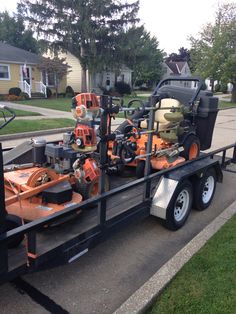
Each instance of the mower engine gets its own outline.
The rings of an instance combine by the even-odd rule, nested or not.
[[[58,173],[67,173],[71,171],[73,171],[73,164],[76,160],[78,158],[79,154],[71,148],[70,147],[66,147],[62,145],[54,144],[46,144],[45,150],[45,154],[47,159],[47,163],[50,164],[53,169]]]

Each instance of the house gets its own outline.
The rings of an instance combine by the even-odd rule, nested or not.
[[[176,77],[174,78],[183,77],[191,77],[191,72],[187,62],[185,61],[177,61],[179,62],[171,61],[167,62],[167,61],[163,63],[163,74],[164,72],[162,79],[164,79],[168,77]],[[182,81],[177,81],[175,82],[170,82],[171,85],[174,85],[184,87],[190,87],[192,86],[192,82]]]
[[[132,71],[128,68],[126,66],[122,66],[118,74],[108,69],[103,71],[99,73],[93,73],[87,72],[87,87],[88,91],[93,91],[101,94],[101,88],[109,90],[114,87],[115,83],[118,81],[122,81],[130,85],[132,84]],[[65,58],[65,62],[71,67],[70,71],[67,75],[67,85],[72,87],[75,92],[81,92],[81,86],[82,70],[81,65],[79,59],[68,51],[66,52],[60,52],[58,55],[59,58]],[[48,52],[45,56],[53,58],[53,53]]]
[[[46,87],[49,87],[54,93],[55,82],[55,78],[53,73],[42,72],[38,69],[38,65],[41,63],[42,57],[38,55],[10,45],[2,42],[0,42],[0,94],[8,94],[10,88],[15,87],[20,87],[23,92],[27,93],[30,97],[34,95],[34,93],[42,93],[46,98]],[[59,92],[65,92],[66,84],[66,77],[60,84],[59,88]]]
[[[130,69],[124,65],[122,65],[118,72],[118,73],[109,70],[100,72],[101,73],[96,73],[89,76],[89,84],[90,90],[93,90],[97,92],[102,88],[108,90],[114,88],[116,82],[124,82],[132,86],[132,73],[131,69]]]

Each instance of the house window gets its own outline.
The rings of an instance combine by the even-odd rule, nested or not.
[[[0,64],[0,80],[10,80],[10,69],[9,65]]]
[[[46,86],[50,86],[52,87],[56,86],[56,82],[55,73],[51,71],[47,71],[46,70],[42,71],[42,73],[43,82]]]

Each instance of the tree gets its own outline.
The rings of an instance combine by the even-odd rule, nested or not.
[[[25,29],[25,28],[22,17],[16,16],[11,17],[7,11],[4,12],[0,13],[0,41],[2,41],[9,44],[14,46],[31,52],[36,53],[38,52],[38,47],[36,39],[33,36],[33,32],[30,30]]]
[[[119,0],[56,0],[39,0],[35,2],[34,0],[21,0],[18,6],[18,12],[29,22],[31,26],[38,34],[43,35],[50,45],[55,50],[64,49],[69,51],[79,59],[82,67],[82,91],[86,91],[86,71],[89,70],[92,72],[103,69],[106,66],[117,66],[121,60],[114,58],[115,52],[119,43],[117,39],[124,27],[128,27],[137,21],[136,17],[139,7],[139,1],[131,3],[123,2]]]
[[[236,64],[236,4],[232,3],[233,4],[224,4],[219,7],[216,13],[215,23],[211,24],[207,24],[199,34],[198,38],[190,37],[191,47],[191,57],[194,62],[195,68],[195,72],[205,78],[209,77],[211,79],[212,91],[214,87],[213,81],[217,80],[225,84],[230,82],[233,86],[232,96],[231,101],[236,102],[236,70],[235,72]]]
[[[174,62],[186,62],[184,61],[189,62],[190,60],[190,51],[186,48],[182,47],[178,49],[179,53],[171,53],[166,59],[167,62],[173,61]]]
[[[123,59],[125,64],[133,70],[133,84],[137,83],[138,81],[152,85],[160,79],[162,75],[162,71],[163,53],[158,47],[158,42],[156,38],[151,36],[150,33],[145,30],[143,26],[138,27],[132,27],[132,28],[120,35],[120,47],[119,56]]]
[[[38,69],[44,73],[48,75],[53,75],[55,84],[56,95],[56,99],[58,96],[58,91],[59,85],[62,79],[70,72],[69,68],[71,67],[66,63],[65,62],[65,58],[60,59],[57,57],[52,58],[54,59],[48,58],[42,58],[42,60],[40,64],[38,65]]]

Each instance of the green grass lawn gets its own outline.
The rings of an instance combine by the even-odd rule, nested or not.
[[[20,105],[21,104],[32,106],[45,108],[52,109],[69,112],[71,111],[71,98],[59,98],[57,99],[31,99],[26,101],[22,101],[16,102]],[[128,102],[133,99],[137,99],[145,101],[148,98],[145,96],[141,96],[137,97],[133,96],[127,96],[124,96],[124,105],[127,106]],[[118,117],[124,117],[123,113],[119,113]],[[134,103],[134,106],[138,106],[138,103]]]
[[[1,130],[0,131],[0,135],[12,134],[17,133],[35,131],[60,128],[67,127],[72,127],[76,124],[74,120],[65,118],[66,119],[60,118],[57,119],[48,119],[32,120],[34,121],[28,120],[15,120]]]
[[[222,109],[227,108],[236,107],[236,103],[235,102],[231,102],[220,100],[219,104],[219,108]]]
[[[11,109],[15,112],[16,116],[16,117],[29,116],[39,116],[42,114],[35,112],[27,111],[16,109]],[[6,111],[4,111],[6,117],[12,116]],[[1,119],[2,115],[0,112],[0,117]]]
[[[236,216],[234,216],[227,224],[223,226],[221,230],[216,233],[209,241],[182,269],[168,286],[164,290],[148,313],[151,314],[168,314],[173,313],[178,314],[189,313],[213,314],[232,313],[236,313]]]
[[[71,110],[71,98],[59,98],[57,99],[54,98],[50,99],[33,99],[22,101],[15,102],[20,105],[21,104],[38,107],[44,108],[53,109],[57,110],[70,112]]]
[[[71,98],[60,98],[56,99],[32,99],[30,100],[17,102],[19,105],[22,104],[39,107],[58,110],[63,111],[70,112],[71,108]],[[146,96],[140,96],[136,97],[132,95],[127,95],[123,97],[124,102],[124,106],[128,106],[126,105],[133,99],[138,99],[143,101],[147,101],[148,97]],[[221,100],[219,104],[220,109],[232,107],[236,107],[236,103],[232,103],[225,101]],[[138,101],[131,106],[139,106]],[[119,113],[118,117],[124,117],[123,113]]]

